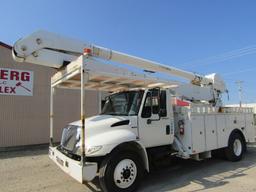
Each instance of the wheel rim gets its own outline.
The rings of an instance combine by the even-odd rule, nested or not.
[[[125,159],[121,161],[120,161],[117,165],[114,171],[114,181],[117,187],[118,186],[120,188],[127,188],[131,186],[134,182],[136,178],[137,174],[137,168],[135,162],[130,159]]]
[[[240,140],[238,139],[236,139],[233,144],[233,149],[234,153],[236,156],[240,156],[242,152],[242,144]]]

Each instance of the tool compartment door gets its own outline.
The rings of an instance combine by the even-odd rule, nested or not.
[[[254,118],[253,114],[247,113],[249,114],[245,114],[245,125],[246,137],[246,141],[249,142],[255,142],[255,131]]]
[[[195,153],[199,153],[205,151],[205,136],[204,115],[200,115],[194,114],[193,116],[192,114],[191,121],[192,139],[192,152]]]
[[[206,145],[206,151],[209,151],[217,148],[217,138],[216,121],[216,116],[213,114],[208,114],[204,116],[205,118],[204,117],[205,122],[204,120],[205,125]]]
[[[226,147],[228,143],[228,136],[229,138],[226,122],[227,115],[225,114],[218,114],[216,115],[217,127],[217,134],[218,148]]]

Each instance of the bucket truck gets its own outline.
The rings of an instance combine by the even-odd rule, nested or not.
[[[213,151],[221,150],[229,161],[237,161],[242,159],[247,143],[255,141],[255,129],[252,109],[246,108],[224,107],[221,100],[221,96],[226,90],[225,83],[219,75],[213,74],[203,76],[152,61],[130,55],[92,44],[69,38],[45,31],[39,31],[17,41],[12,49],[13,57],[16,61],[33,63],[39,65],[56,68],[57,72],[51,77],[50,138],[49,156],[60,168],[81,183],[92,180],[98,175],[102,190],[112,192],[130,192],[136,190],[145,172],[150,172],[152,167],[159,158],[177,156],[184,159],[192,159],[199,160],[211,157]],[[59,145],[55,144],[53,134],[53,98],[55,89],[72,89],[81,91],[81,120],[69,123],[63,130],[61,141]],[[85,118],[84,105],[85,89],[113,92],[108,98],[100,114],[89,118]],[[181,82],[162,78],[162,73],[172,76],[183,78],[188,82]],[[141,69],[141,72],[134,72],[124,66],[126,65]],[[122,68],[113,63],[125,64]]]

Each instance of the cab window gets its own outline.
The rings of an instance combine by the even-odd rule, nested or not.
[[[161,117],[166,117],[167,115],[167,110],[166,103],[167,105],[166,100],[166,91],[164,90],[162,90],[160,94],[160,105]]]
[[[158,114],[159,112],[159,89],[153,89],[152,91],[151,89],[152,95],[152,113],[154,114]]]
[[[154,114],[161,115],[161,117],[165,117],[167,116],[166,103],[166,91],[164,90],[160,91],[159,89],[153,89],[148,92],[147,93],[143,108],[142,113],[142,118],[150,118],[152,114]]]
[[[152,109],[152,105],[151,92],[147,92],[146,98],[144,104],[142,112],[142,118],[149,118],[151,117]]]

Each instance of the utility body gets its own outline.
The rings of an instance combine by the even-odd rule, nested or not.
[[[39,31],[16,42],[13,49],[13,58],[20,62],[24,61],[55,68],[59,71],[51,78],[51,90],[50,141],[49,156],[64,171],[80,182],[90,181],[98,175],[102,190],[112,192],[135,191],[145,172],[149,172],[157,161],[163,157],[177,156],[184,159],[190,159],[200,160],[212,157],[212,152],[218,150],[223,152],[228,160],[237,161],[241,159],[246,149],[246,144],[255,141],[255,133],[254,116],[251,108],[238,108],[224,107],[221,100],[221,96],[226,90],[225,83],[218,74],[212,74],[203,76],[151,61],[87,43],[82,42],[43,31]],[[71,123],[64,128],[60,145],[54,145],[53,124],[54,117],[53,110],[54,89],[72,89],[81,91],[81,119]],[[101,114],[85,119],[84,89],[113,92],[106,98]],[[104,62],[108,60],[145,70],[141,73],[118,67],[112,63]],[[158,73],[162,73],[183,78],[189,81],[185,83],[162,78]]]

